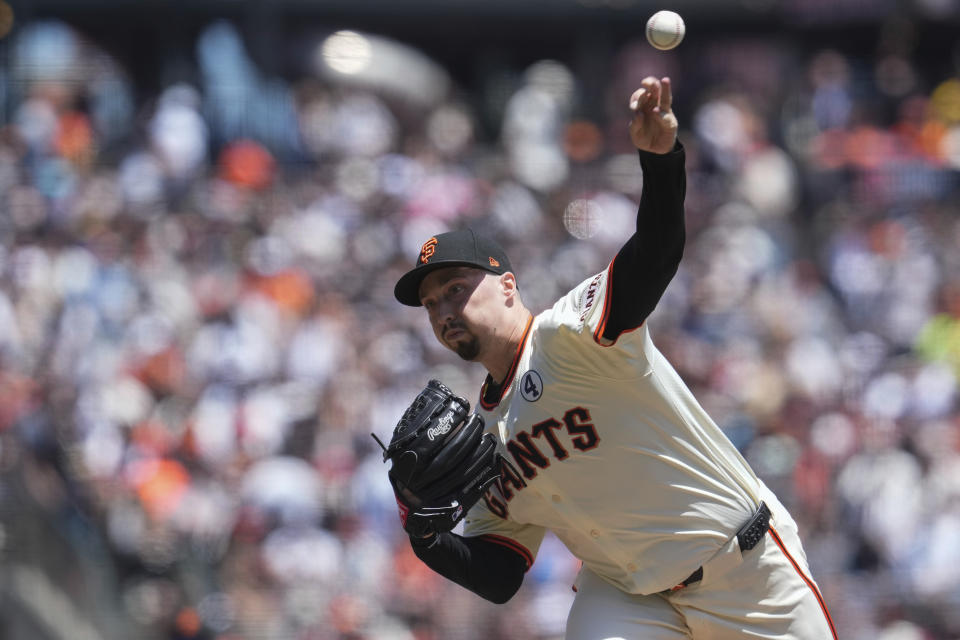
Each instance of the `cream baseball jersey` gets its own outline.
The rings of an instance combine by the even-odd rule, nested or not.
[[[743,458],[701,406],[651,340],[646,323],[608,345],[600,338],[609,309],[610,268],[580,283],[551,308],[531,319],[498,398],[484,392],[476,408],[497,438],[504,461],[501,480],[467,513],[463,535],[484,537],[519,551],[531,565],[547,528],[552,531],[588,568],[626,593],[655,593],[676,585],[723,546],[760,504],[762,485]]]

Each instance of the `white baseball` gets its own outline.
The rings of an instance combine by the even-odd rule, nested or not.
[[[652,15],[646,24],[646,37],[652,46],[661,50],[669,50],[674,48],[682,41],[685,34],[685,26],[681,16],[670,10],[661,10]]]

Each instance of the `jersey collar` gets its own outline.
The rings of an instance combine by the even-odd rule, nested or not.
[[[480,400],[480,404],[481,408],[487,411],[493,410],[500,402],[507,388],[511,385],[517,369],[518,364],[526,344],[530,329],[532,325],[533,316],[532,313],[529,317],[520,341],[506,376],[501,384],[496,384],[489,373],[486,378],[481,389]]]

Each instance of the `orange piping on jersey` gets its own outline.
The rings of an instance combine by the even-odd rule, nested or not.
[[[613,266],[616,260],[616,256],[608,266],[607,273],[607,282],[601,319],[597,329],[593,334],[593,338],[596,343],[603,347],[609,347],[614,346],[621,335],[632,332],[641,327],[643,323],[633,328],[624,330],[608,344],[602,342],[605,330],[610,314],[613,283],[612,278]]]
[[[489,403],[484,400],[486,393],[487,384],[485,382],[481,389],[480,398],[480,404],[483,409],[489,411],[493,409],[498,405],[506,390],[511,384],[527,340],[532,323],[533,315],[529,317],[522,336],[509,369],[501,386],[500,393],[494,403]]]
[[[526,564],[526,570],[529,570],[533,563],[533,557],[530,551],[523,545],[512,539],[494,534],[485,534],[478,537],[491,542],[509,548],[522,556]]]
[[[603,335],[609,315],[610,309],[610,304],[612,288],[612,270],[616,257],[608,264],[607,275],[607,280],[602,313],[600,321],[593,337],[596,343],[603,345],[600,341]]]
[[[786,548],[783,542],[773,527],[771,525],[769,530],[773,539],[777,545],[786,556],[794,568],[814,594],[825,617],[829,626],[834,640],[838,639],[837,633],[833,622],[822,596],[813,581],[805,575]]]

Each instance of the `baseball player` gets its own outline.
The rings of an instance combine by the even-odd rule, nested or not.
[[[482,363],[488,372],[476,410],[437,381],[432,380],[402,417],[385,452],[403,523],[417,556],[439,573],[493,602],[504,603],[518,590],[548,528],[583,562],[565,632],[569,640],[712,638],[837,639],[833,623],[809,569],[794,520],[711,419],[653,343],[645,321],[678,268],[684,244],[685,151],[678,140],[669,78],[647,77],[631,98],[630,138],[639,151],[644,182],[635,231],[605,270],[589,277],[536,317],[523,304],[509,259],[497,243],[468,229],[444,233],[425,241],[415,266],[396,283],[395,296],[402,304],[425,307],[437,339],[466,360]],[[450,530],[465,517],[463,537]]]

